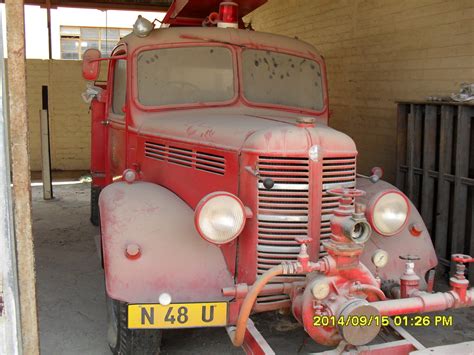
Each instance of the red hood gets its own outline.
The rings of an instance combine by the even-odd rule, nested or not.
[[[141,124],[138,129],[138,134],[152,136],[205,146],[235,151],[281,152],[287,154],[307,152],[310,146],[317,144],[329,151],[352,152],[356,150],[354,142],[350,137],[327,126],[323,119],[318,120],[314,128],[301,128],[296,125],[296,119],[299,115],[273,110],[234,109],[211,109],[181,110],[173,112],[140,114]]]

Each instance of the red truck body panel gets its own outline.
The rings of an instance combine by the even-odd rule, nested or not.
[[[94,179],[94,184],[108,185],[101,193],[100,202],[103,252],[108,296],[125,302],[138,303],[157,302],[160,293],[169,293],[175,302],[230,301],[229,325],[237,321],[242,299],[223,296],[222,289],[236,287],[240,284],[252,285],[274,266],[295,262],[301,255],[300,237],[306,237],[309,261],[316,263],[323,256],[330,257],[323,244],[333,237],[332,218],[341,201],[330,192],[335,188],[354,189],[357,185],[369,193],[359,201],[366,202],[382,191],[394,189],[391,185],[381,182],[374,184],[358,179],[356,173],[358,152],[354,141],[343,133],[328,127],[329,105],[324,60],[310,44],[286,37],[235,29],[177,27],[155,30],[142,39],[132,34],[122,40],[112,56],[119,55],[127,60],[127,94],[122,117],[111,113],[114,60],[110,64],[106,105],[93,102],[93,149],[91,170],[105,172],[104,180]],[[230,48],[234,63],[235,95],[231,100],[216,103],[202,102],[170,106],[145,106],[138,101],[138,65],[141,53],[150,49],[215,46]],[[252,102],[244,98],[242,53],[246,48],[284,53],[301,58],[301,62],[312,60],[319,64],[323,95],[321,110],[302,109],[275,104]],[[418,212],[412,208],[407,225],[395,236],[385,237],[373,232],[361,257],[364,264],[348,271],[338,271],[330,276],[336,285],[349,291],[354,280],[366,281],[373,289],[377,284],[371,259],[375,251],[382,248],[390,252],[391,262],[378,274],[385,280],[398,280],[404,271],[404,262],[397,257],[402,254],[415,253],[422,257],[416,264],[416,271],[422,276],[438,262],[427,230],[415,237],[407,230],[410,224],[424,225]],[[194,210],[202,198],[215,191],[224,191],[232,194],[242,201],[248,215],[245,226],[239,236],[231,242],[218,246],[203,240],[194,227]],[[253,308],[255,312],[291,307],[294,300],[284,293],[260,295]],[[194,1],[176,1],[165,19],[190,19],[195,22],[204,15]],[[272,281],[280,284],[306,281],[304,275],[280,275]],[[129,184],[121,182],[124,169],[133,169],[138,181]],[[124,255],[129,245],[139,245],[141,257],[133,260]],[[266,1],[241,1],[244,12]],[[306,291],[295,304],[309,304],[310,291]],[[262,182],[269,177],[276,187],[266,188]],[[205,8],[214,6],[218,1],[207,1]]]

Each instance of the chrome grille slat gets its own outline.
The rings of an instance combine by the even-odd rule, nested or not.
[[[298,254],[301,247],[297,246],[293,246],[275,245],[269,245],[259,244],[257,248],[258,253],[259,252],[268,253],[282,253],[289,254],[293,253],[294,254]]]
[[[271,240],[270,239],[266,240],[265,238],[258,238],[258,241],[259,245],[265,245],[267,244],[273,246],[281,246],[279,245],[286,246],[298,246],[297,242],[294,242],[296,241],[291,239]]]
[[[257,277],[272,267],[284,261],[295,261],[299,252],[299,245],[294,238],[308,236],[308,216],[320,212],[311,210],[309,205],[310,181],[310,172],[309,161],[305,158],[283,157],[268,157],[262,156],[258,159],[257,168],[262,179],[271,178],[276,184],[269,190],[265,189],[262,182],[258,182],[258,214]],[[356,171],[356,156],[347,156],[345,157],[331,157],[323,158],[322,175],[322,181],[316,181],[317,186],[322,189],[321,194],[321,214],[320,241],[327,240],[331,236],[330,222],[333,212],[339,205],[339,197],[330,195],[326,192],[330,189],[343,187],[350,188],[355,187]],[[288,295],[275,295],[271,297],[258,297],[258,303],[267,303],[289,299]],[[303,279],[298,275],[285,275],[273,279],[272,282],[290,282]],[[320,257],[327,255],[321,243],[320,248]]]
[[[355,176],[353,181],[339,182],[323,183],[323,190],[328,190],[338,188],[354,188],[355,186]]]
[[[308,221],[308,217],[307,215],[303,216],[295,215],[268,215],[258,214],[258,220],[261,221],[282,222],[306,222]]]
[[[309,184],[304,184],[290,183],[292,184],[275,183],[275,184],[272,189],[272,191],[284,190],[291,191],[304,191],[308,190],[309,186]],[[267,191],[264,186],[262,182],[259,182],[258,185],[259,190]]]
[[[294,238],[308,236],[309,192],[309,178],[310,172],[308,158],[259,157],[257,168],[262,179],[271,178],[275,183],[271,190],[267,190],[262,182],[258,182],[258,216],[257,275],[261,275],[270,268],[284,261],[296,261],[300,247]],[[273,279],[272,282],[291,282],[305,278],[298,275],[284,275]],[[288,295],[276,295],[270,298],[266,297],[258,297],[258,303],[274,302],[288,299]]]

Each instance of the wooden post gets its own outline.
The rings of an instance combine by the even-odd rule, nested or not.
[[[439,173],[437,191],[436,231],[435,242],[435,247],[437,256],[449,260],[449,255],[447,255],[448,233],[450,190],[450,183],[445,179],[445,175],[450,172],[452,149],[453,134],[452,130],[453,124],[453,106],[443,105],[441,109],[440,136],[439,161]]]
[[[459,106],[457,110],[456,143],[454,152],[455,154],[455,171],[454,190],[453,219],[451,249],[451,253],[464,253],[465,249],[465,243],[466,227],[468,204],[467,206],[468,194],[468,186],[462,183],[461,178],[467,177],[469,172],[469,144],[471,132],[471,117],[473,116],[471,107],[463,106]]]
[[[26,72],[24,22],[24,0],[5,0],[7,24],[8,73],[9,120],[10,130],[12,176],[14,206],[13,211],[17,256],[18,282],[20,289],[20,311],[22,342],[23,354],[34,355],[39,354],[39,343],[37,317],[35,263],[32,230],[30,178],[30,163],[28,147],[28,129],[26,87]]]
[[[407,164],[408,168],[407,177],[407,182],[406,189],[409,200],[413,200],[414,194],[414,171],[415,149],[415,105],[412,104],[410,107],[410,112],[408,116],[407,131]]]
[[[43,197],[45,200],[49,200],[53,199],[52,179],[51,174],[51,166],[50,143],[49,116],[48,99],[48,89],[47,85],[42,87],[42,92],[43,108],[40,112],[41,140],[42,171],[43,193]]]
[[[9,150],[6,114],[7,110],[7,99],[5,93],[5,86],[4,55],[3,36],[2,9],[0,9],[0,98],[0,166],[3,167],[0,171],[0,210],[0,256],[0,302],[2,303],[0,313],[0,332],[3,336],[0,346],[0,354],[8,354],[17,355],[21,353],[21,333],[19,309],[19,295],[15,241],[13,230],[12,208],[10,180],[10,167]]]
[[[406,174],[402,172],[400,168],[402,165],[406,165],[407,145],[407,124],[408,104],[399,104],[397,112],[397,164],[396,181],[396,185],[400,190],[404,190],[405,186]]]
[[[46,0],[47,19],[48,37],[48,46],[49,60],[53,59],[52,58],[52,43],[51,24],[51,0]]]
[[[434,201],[435,181],[430,175],[429,172],[435,170],[436,166],[436,144],[437,122],[437,107],[433,105],[427,105],[425,111],[423,150],[423,172],[422,185],[421,208],[421,214],[426,225],[431,234],[433,230]]]
[[[413,191],[413,196],[412,201],[415,205],[417,209],[421,209],[421,194],[422,176],[416,172],[415,174],[415,169],[419,170],[418,169],[422,168],[423,138],[423,129],[424,111],[425,105],[415,105],[414,124],[413,163],[414,182]]]

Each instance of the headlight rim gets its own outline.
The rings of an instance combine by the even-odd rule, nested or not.
[[[366,217],[372,227],[374,231],[380,235],[387,237],[391,237],[400,233],[408,224],[410,218],[411,212],[412,207],[410,201],[406,195],[402,192],[396,189],[389,189],[380,192],[373,197],[369,202],[367,208]],[[389,233],[384,232],[380,231],[376,224],[374,220],[374,211],[377,204],[383,197],[387,195],[394,193],[400,195],[404,200],[407,206],[407,214],[406,218],[404,222],[395,232]]]
[[[236,239],[242,232],[246,225],[247,215],[245,206],[241,200],[235,195],[231,193],[224,191],[216,191],[206,195],[200,200],[195,209],[194,214],[194,221],[195,227],[197,231],[201,238],[208,242],[219,246],[224,245],[230,243]],[[200,227],[199,222],[199,217],[204,206],[211,200],[220,196],[226,196],[231,198],[238,202],[242,210],[243,216],[243,222],[238,230],[233,237],[227,240],[223,241],[218,241],[210,239],[203,233]]]

